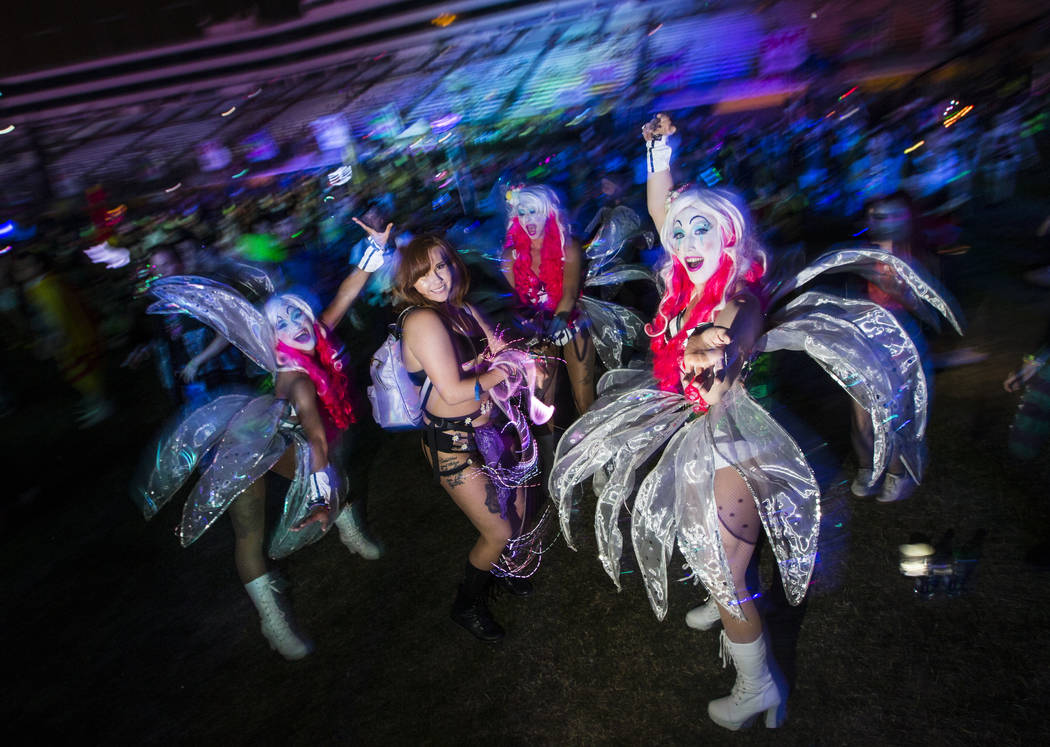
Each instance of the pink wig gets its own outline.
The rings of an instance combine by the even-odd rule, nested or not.
[[[340,348],[325,325],[316,321],[313,311],[305,300],[297,296],[287,294],[269,299],[263,309],[268,320],[273,324],[277,308],[294,306],[304,312],[312,323],[316,344],[313,351],[305,351],[293,348],[281,342],[277,342],[276,349],[279,364],[300,369],[306,373],[313,383],[319,400],[327,437],[330,442],[343,430],[356,420],[349,401],[347,376],[343,373],[344,365],[340,355]]]
[[[693,189],[677,195],[670,204],[661,231],[661,239],[667,253],[661,270],[664,292],[653,321],[644,329],[651,338],[651,349],[654,355],[653,372],[663,391],[679,391],[684,348],[690,331],[699,324],[712,321],[742,284],[755,284],[765,272],[765,254],[748,230],[746,222],[732,195],[721,190]],[[666,334],[669,322],[688,306],[696,291],[684,266],[667,248],[671,245],[672,224],[677,215],[689,208],[703,212],[721,232],[723,251],[714,274],[707,280],[693,309],[676,334],[668,340]]]

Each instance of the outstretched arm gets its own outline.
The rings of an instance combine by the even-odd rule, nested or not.
[[[745,293],[737,296],[715,317],[714,325],[692,335],[687,342],[683,362],[683,379],[684,385],[695,380],[701,394],[709,404],[717,402],[728,388],[734,383],[762,330],[763,318],[758,299],[750,294]]]
[[[647,179],[646,190],[648,211],[653,220],[658,232],[661,231],[666,214],[666,198],[670,194],[673,184],[670,168],[671,149],[668,143],[668,137],[677,131],[667,113],[660,113],[654,119],[643,126],[642,131],[646,146],[646,157]]]
[[[329,329],[333,329],[341,320],[360,293],[372,273],[379,269],[384,264],[384,252],[393,224],[389,222],[382,232],[372,228],[356,217],[354,221],[365,230],[369,237],[369,247],[355,269],[342,281],[333,300],[321,314],[320,319]]]

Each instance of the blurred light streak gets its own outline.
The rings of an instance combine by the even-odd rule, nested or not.
[[[431,20],[431,23],[436,26],[443,28],[451,25],[456,20],[457,16],[456,14],[443,13]]]
[[[232,178],[235,179],[242,177],[248,173],[248,169],[246,168],[234,175],[233,176]]]
[[[920,140],[911,146],[905,149],[904,152],[905,154],[909,154],[914,151],[921,147],[925,144],[925,140]]]
[[[11,124],[1,130],[0,131],[0,135],[4,134],[8,134],[16,129],[14,124]]]
[[[852,94],[857,90],[857,87],[855,86],[845,93],[841,95],[837,100],[841,101]]]
[[[0,235],[6,235],[13,232],[15,230],[15,226],[14,222],[9,220],[0,226]]]
[[[231,108],[224,112],[222,112],[220,116],[225,117],[232,115],[236,110],[236,106],[232,106]]]
[[[958,112],[945,120],[943,124],[945,128],[952,126],[960,119],[970,112],[974,108],[973,105],[968,105]]]
[[[171,193],[177,190],[182,186],[180,181],[171,187],[164,189],[165,193]]]
[[[871,227],[865,227],[851,236],[856,237],[857,237],[868,231]]]

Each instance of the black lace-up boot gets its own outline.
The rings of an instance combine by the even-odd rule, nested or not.
[[[487,606],[486,597],[493,578],[489,571],[476,568],[468,561],[463,582],[460,586],[451,610],[451,618],[480,640],[487,642],[497,642],[503,639],[505,634],[503,629],[493,618]]]

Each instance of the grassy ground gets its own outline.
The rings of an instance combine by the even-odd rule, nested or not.
[[[478,643],[449,621],[446,613],[474,532],[444,494],[434,486],[412,436],[362,431],[360,489],[367,491],[373,532],[385,545],[386,557],[372,563],[350,555],[333,535],[284,562],[300,627],[317,642],[314,655],[290,664],[269,650],[231,564],[232,535],[223,524],[183,551],[172,534],[180,506],[170,506],[144,525],[125,491],[136,460],[163,415],[147,376],[114,372],[119,415],[86,434],[67,425],[69,401],[43,368],[20,369],[21,408],[3,421],[3,452],[16,458],[2,516],[3,616],[8,694],[2,707],[9,735],[26,742],[256,744],[716,744],[742,742],[801,744],[1028,744],[1048,733],[1043,720],[1049,679],[1047,576],[1022,562],[1024,552],[1046,527],[1047,461],[1019,468],[1005,458],[1005,434],[1016,400],[999,386],[1048,319],[1050,292],[1023,284],[1018,272],[1040,263],[1025,220],[1000,210],[970,223],[970,253],[952,259],[948,272],[975,324],[972,343],[992,354],[985,363],[940,372],[929,435],[931,462],[927,478],[911,501],[885,506],[849,495],[845,400],[832,388],[809,386],[811,371],[798,362],[784,362],[785,391],[816,431],[812,447],[826,484],[819,567],[805,606],[769,616],[778,658],[793,684],[787,723],[780,731],[732,735],[707,720],[706,702],[729,691],[734,673],[719,663],[717,635],[686,629],[682,617],[701,597],[691,583],[672,584],[668,620],[656,621],[636,574],[625,573],[618,593],[596,560],[587,496],[576,523],[577,553],[555,543],[536,579],[537,593],[527,600],[502,598],[493,605],[509,636],[496,647]],[[960,598],[919,601],[897,569],[897,547],[917,532],[936,538],[953,528],[957,543],[984,529],[986,535],[973,587]],[[41,388],[49,398],[31,394],[30,375]]]

